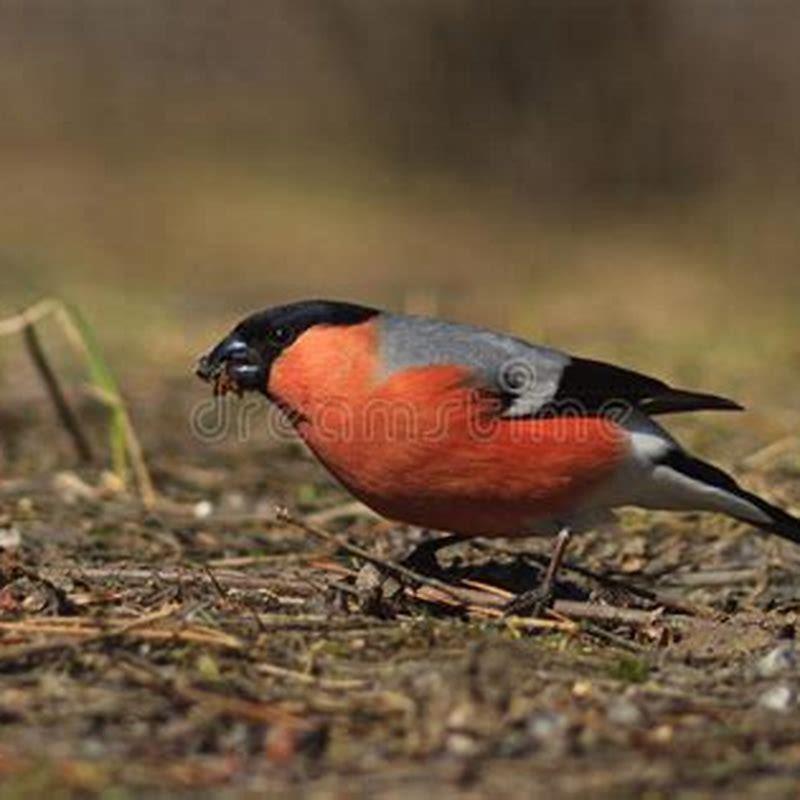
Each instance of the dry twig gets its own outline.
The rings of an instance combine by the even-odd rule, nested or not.
[[[69,403],[58,379],[48,360],[35,329],[34,324],[30,323],[23,328],[24,341],[32,361],[43,382],[58,417],[73,443],[76,452],[80,461],[86,464],[93,462],[93,455],[89,441]]]
[[[439,590],[460,604],[464,604],[464,599],[459,595],[458,591],[443,581],[423,575],[402,565],[389,560],[378,557],[366,550],[350,543],[341,537],[324,529],[293,517],[284,509],[279,509],[278,516],[282,521],[329,543],[334,544],[340,549],[377,566],[394,576],[402,578]]]
[[[130,637],[147,640],[164,641],[177,641],[235,650],[243,649],[241,641],[232,635],[204,626],[183,626],[175,628],[149,627],[166,620],[181,610],[179,606],[170,605],[156,612],[117,624],[104,626],[91,619],[76,617],[52,617],[0,622],[0,631],[31,636],[35,635],[58,634],[60,639],[4,648],[0,652],[0,662],[13,662],[50,651],[74,646],[76,638],[84,644],[122,637]]]

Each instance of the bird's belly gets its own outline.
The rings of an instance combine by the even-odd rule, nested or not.
[[[340,437],[308,428],[300,433],[323,464],[353,494],[381,515],[406,523],[466,535],[529,535],[535,531],[537,521],[565,516],[617,469],[627,453],[627,437],[609,421],[593,418],[580,419],[498,420],[477,433],[474,427],[455,424],[433,436],[420,435],[420,431],[390,431],[372,428],[367,435],[357,435],[356,426]]]

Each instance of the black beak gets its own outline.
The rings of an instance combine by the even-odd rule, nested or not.
[[[196,368],[196,375],[204,381],[217,384],[221,381],[226,381],[239,391],[266,391],[267,370],[264,361],[258,352],[252,348],[238,335],[234,333],[227,337],[210,352],[199,359]]]

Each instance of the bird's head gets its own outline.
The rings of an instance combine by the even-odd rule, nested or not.
[[[275,307],[253,314],[242,321],[218,344],[198,361],[195,371],[198,377],[214,386],[215,394],[225,394],[230,391],[240,394],[254,390],[268,396],[271,365],[292,346],[310,329],[321,325],[354,325],[365,321],[379,313],[374,309],[344,302],[321,300],[309,300]]]

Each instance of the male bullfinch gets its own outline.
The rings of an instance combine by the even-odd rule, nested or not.
[[[197,373],[219,392],[260,392],[285,411],[303,440],[326,468],[355,496],[384,517],[454,534],[432,542],[417,553],[417,563],[435,564],[434,551],[461,538],[558,534],[554,555],[542,586],[512,602],[513,611],[530,610],[551,597],[555,573],[571,532],[584,530],[619,506],[720,512],[800,544],[800,520],[742,488],[725,472],[688,454],[652,417],[662,414],[706,410],[741,410],[741,405],[721,397],[675,388],[643,374],[467,325],[391,313],[344,302],[312,300],[272,308],[249,316],[199,362]]]

